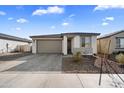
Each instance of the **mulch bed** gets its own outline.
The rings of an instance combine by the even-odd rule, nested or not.
[[[26,56],[31,55],[31,53],[22,53],[18,52],[16,53],[8,53],[0,54],[0,61],[7,61],[14,60],[18,58]]]
[[[63,57],[62,64],[62,71],[65,73],[99,73],[100,71],[100,69],[95,66],[94,67],[94,63],[96,59],[96,58],[92,56],[82,56],[82,58],[80,62],[74,62],[74,61],[73,57]]]

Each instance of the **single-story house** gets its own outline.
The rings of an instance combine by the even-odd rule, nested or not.
[[[102,36],[97,39],[97,47],[98,53],[106,53],[111,54],[111,53],[124,51],[124,30],[115,32]]]
[[[29,36],[31,37],[33,41],[32,46],[32,52],[35,53],[61,53],[65,55],[77,53],[75,52],[81,52],[82,55],[89,55],[96,54],[97,52],[97,36],[101,34],[99,33],[85,33],[79,32],[77,33],[67,33],[55,34],[47,35],[43,35]]]
[[[31,46],[30,43],[31,45],[32,41],[28,39],[17,37],[9,35],[8,35],[1,33],[0,34],[0,53],[4,53],[9,52],[19,51],[20,46],[24,46],[22,47],[26,46],[26,49],[24,49],[25,53],[26,51],[30,51],[31,48],[27,46]]]

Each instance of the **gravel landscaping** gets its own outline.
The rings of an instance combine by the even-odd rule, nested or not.
[[[101,60],[103,60],[102,63],[103,61],[103,66],[102,67],[103,73],[107,73],[116,74],[116,73],[120,74],[124,74],[124,68],[120,67],[120,64],[115,61],[109,59],[108,58],[105,62],[103,58],[101,59],[102,58],[98,56],[96,62],[95,60],[95,64],[94,65],[99,68],[101,67]]]
[[[80,62],[74,62],[74,61],[73,57],[63,57],[62,64],[62,71],[66,73],[99,73],[100,71],[100,69],[95,66],[94,67],[94,63],[96,59],[96,58],[92,56],[82,56],[82,58]]]

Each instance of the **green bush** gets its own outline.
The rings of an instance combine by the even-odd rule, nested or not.
[[[82,57],[80,52],[77,52],[74,56],[74,60],[75,62],[79,62],[81,60],[81,56]]]
[[[122,63],[120,64],[124,64],[124,54],[121,53],[117,55],[116,58],[117,62]]]
[[[82,43],[82,47],[85,47],[85,43]]]

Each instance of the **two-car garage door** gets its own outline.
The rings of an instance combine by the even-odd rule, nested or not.
[[[58,39],[59,40],[55,39],[53,40],[49,39],[45,39],[47,40],[38,40],[37,43],[37,52],[40,53],[62,53],[62,40]]]

